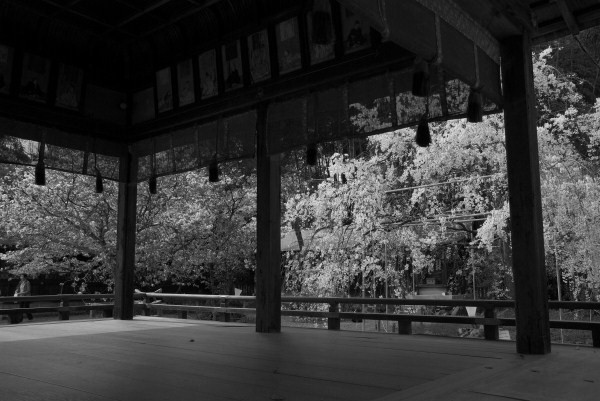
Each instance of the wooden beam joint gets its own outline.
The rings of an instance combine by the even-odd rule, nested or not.
[[[560,12],[562,17],[566,24],[569,30],[572,35],[578,35],[580,31],[579,26],[569,6],[565,0],[555,0],[557,6]]]

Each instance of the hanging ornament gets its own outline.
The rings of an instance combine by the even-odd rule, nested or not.
[[[98,168],[96,166],[96,193],[102,193],[104,189],[103,184],[103,179],[101,174]]]
[[[416,58],[413,72],[412,93],[414,96],[423,97],[427,97],[429,90],[429,65],[424,59]]]
[[[156,194],[157,192],[157,182],[156,159],[156,144],[154,140],[153,145],[153,153],[150,157],[150,165],[151,163],[150,170],[150,175],[148,181],[148,186],[150,194]]]
[[[220,129],[222,122],[221,116],[218,118],[216,129],[215,152],[213,157],[208,166],[209,182],[215,183],[219,181],[219,168],[217,159],[219,152],[219,145]],[[225,131],[225,135],[227,135],[228,126],[227,122],[224,123]]]
[[[156,194],[157,192],[157,176],[155,171],[154,171],[152,172],[151,173],[148,182],[149,190],[150,194]]]
[[[218,182],[219,180],[219,169],[216,154],[211,161],[208,167],[209,178],[209,182]]]
[[[417,129],[415,140],[418,146],[425,147],[429,146],[431,142],[431,138],[427,118],[427,112],[421,118],[419,123]]]
[[[38,185],[42,186],[46,185],[45,165],[44,164],[43,160],[39,159],[35,167],[35,184]]]
[[[475,84],[471,87],[468,99],[467,114],[467,122],[481,122],[483,114],[483,109],[481,89],[480,82],[479,59],[478,55],[479,53],[477,46],[473,43],[473,51],[475,62]]]
[[[315,166],[317,163],[317,147],[315,143],[312,143],[307,146],[306,153],[306,161],[307,165],[311,166]]]
[[[103,180],[102,176],[98,167],[97,159],[97,155],[98,154],[94,153],[94,165],[96,180],[95,187],[96,193],[102,193],[104,188],[103,187]]]
[[[35,184],[41,186],[46,185],[46,179],[44,159],[45,143],[43,138],[39,145],[38,154],[38,161],[35,167]]]
[[[471,88],[468,99],[467,116],[467,121],[473,123],[478,122],[482,122],[483,113],[482,96],[480,89]]]

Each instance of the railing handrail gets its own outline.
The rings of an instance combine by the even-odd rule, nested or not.
[[[368,304],[391,305],[411,305],[434,306],[459,306],[498,307],[515,308],[515,300],[490,300],[458,299],[426,299],[414,298],[410,299],[392,298],[373,298],[351,297],[326,297],[304,296],[290,296],[282,295],[281,300],[282,303],[316,303],[329,304],[333,303],[342,304]],[[151,293],[150,293],[136,293],[136,295],[149,298],[156,299],[160,298],[166,300],[170,299],[207,300],[226,300],[251,301],[255,300],[255,296],[218,295],[196,294]],[[548,301],[550,309],[600,309],[600,302],[576,301]]]
[[[43,295],[25,296],[21,296],[17,297],[11,296],[0,297],[0,303],[25,302],[46,302],[44,301],[53,302],[59,302],[67,300],[73,300],[106,299],[114,299],[114,294],[60,294],[56,295]]]
[[[485,340],[499,340],[499,326],[514,326],[517,321],[513,318],[498,318],[497,308],[515,308],[515,302],[511,300],[437,299],[417,299],[342,297],[315,297],[282,295],[281,303],[315,303],[328,305],[328,310],[294,310],[282,308],[281,315],[327,318],[329,330],[339,330],[341,319],[354,319],[389,320],[396,321],[399,334],[412,334],[411,322],[417,322],[468,324],[483,325]],[[220,316],[227,320],[230,314],[252,314],[257,312],[252,302],[256,300],[254,296],[154,293],[135,292],[132,297],[140,302],[135,303],[135,308],[146,314],[153,311],[176,310],[181,318],[187,318],[187,312],[208,312],[213,314],[213,318]],[[102,310],[104,317],[112,316],[115,294],[59,294],[22,297],[0,297],[0,313],[8,315],[11,323],[19,323],[22,313],[58,312],[60,320],[68,320],[71,311],[90,310],[90,317],[93,310]],[[376,311],[366,312],[344,311],[340,309],[340,304],[386,305],[446,306],[450,307],[463,306],[474,306],[483,308],[483,315],[467,316],[409,313],[398,311],[380,313]],[[600,321],[591,321],[563,320],[550,320],[550,327],[583,330],[590,330],[592,334],[592,346],[600,348]],[[600,302],[548,301],[549,307],[555,309],[600,309]],[[14,307],[23,302],[58,302],[57,306]],[[181,304],[181,301],[193,301],[219,300],[219,306],[213,306],[193,304]],[[243,307],[233,307],[228,305],[229,301],[240,301]],[[90,303],[85,301],[96,299],[111,300],[111,302]],[[162,303],[168,300],[180,301],[176,304]],[[83,301],[76,306],[72,301]],[[13,304],[6,309],[2,304]]]
[[[0,303],[29,302],[54,302],[75,301],[82,300],[103,299],[114,300],[115,296],[114,294],[59,294],[55,295],[44,295],[22,296],[18,297],[12,296],[6,296],[0,297]],[[134,299],[144,299],[144,293],[134,293]]]
[[[186,294],[164,293],[156,293],[152,292],[150,293],[135,293],[139,296],[157,299],[157,298],[164,299],[176,299],[199,300],[229,300],[248,301],[252,301],[257,298],[254,296],[246,296],[224,295],[193,294]]]
[[[333,297],[297,296],[288,296],[284,295],[281,298],[282,303],[358,304],[387,305],[458,306],[475,306],[484,308],[497,307],[513,308],[515,305],[513,300],[485,300],[463,299],[426,299],[414,298],[410,299],[392,298]],[[186,294],[143,292],[135,292],[133,298],[137,300],[149,299],[176,300],[211,300],[234,301],[254,301],[257,297],[251,296],[193,294]],[[58,294],[56,295],[40,295],[19,297],[9,296],[0,297],[0,303],[29,302],[57,302],[101,299],[114,300],[115,294]],[[576,301],[548,301],[549,307],[553,309],[600,309],[600,302]]]
[[[315,317],[327,319],[327,329],[332,330],[341,330],[341,319],[394,320],[400,334],[412,334],[412,322],[423,322],[449,324],[470,324],[483,326],[483,337],[487,340],[496,340],[500,339],[499,326],[516,326],[516,318],[499,318],[497,308],[515,308],[515,302],[510,300],[438,299],[425,299],[371,298],[287,296],[282,294],[281,300],[282,304],[297,303],[312,303],[329,305],[327,310],[294,310],[282,307],[281,316]],[[146,300],[143,305],[145,315],[153,311],[160,313],[164,311],[177,311],[180,317],[186,319],[188,312],[198,312],[211,313],[214,319],[224,319],[226,322],[231,314],[254,314],[257,310],[246,302],[242,302],[242,308],[228,306],[228,301],[252,301],[257,298],[250,296],[170,294],[160,293],[144,293]],[[473,306],[483,309],[481,314],[467,316],[411,313],[407,311],[395,311],[382,313],[377,311],[361,312],[340,310],[340,304],[385,305],[397,305],[465,307]],[[550,320],[549,325],[553,328],[562,328],[591,331],[593,347],[600,348],[600,321],[562,320]],[[548,307],[555,309],[600,309],[600,302],[548,301]],[[219,306],[212,306],[193,304],[180,304],[184,300],[220,300]],[[178,304],[162,303],[169,300],[175,300]],[[155,299],[162,302],[145,302],[150,299]]]
[[[436,306],[471,306],[494,307],[514,307],[514,301],[506,300],[485,300],[451,299],[424,299],[414,298],[410,299],[392,298],[373,298],[351,297],[321,297],[299,296],[283,296],[281,302],[292,303],[327,303],[350,304],[366,304],[389,305],[413,305]]]

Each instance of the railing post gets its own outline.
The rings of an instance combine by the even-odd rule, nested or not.
[[[598,348],[600,348],[600,328],[596,327],[593,327],[592,330],[592,335],[593,347]]]
[[[230,318],[229,313],[225,312],[221,312],[218,320],[226,322],[230,322]],[[224,308],[226,308],[228,302],[226,298],[222,298],[220,301],[219,307]]]
[[[487,340],[495,340],[493,341],[499,340],[499,328],[497,324],[490,325],[485,323],[484,328],[484,338]],[[494,319],[496,318],[496,310],[494,306],[488,306],[486,305],[484,309],[484,317]]]
[[[68,309],[66,310],[59,310],[59,320],[69,320],[70,316],[70,312]],[[67,308],[69,307],[69,301],[64,299],[61,302],[61,308]]]
[[[144,293],[142,303],[143,301],[143,315],[146,316],[150,316],[150,309],[148,306],[148,297],[146,293]]]
[[[338,317],[328,317],[328,329],[331,330],[340,330],[341,325],[341,321],[339,315],[339,314],[336,316]],[[331,302],[329,305],[329,312],[331,313],[339,313],[339,308],[339,304],[336,302]]]
[[[12,324],[18,324],[19,322],[19,314],[16,312],[10,312],[8,313],[9,323]]]
[[[114,306],[113,308],[107,309],[103,309],[102,313],[104,318],[112,318],[113,316]]]
[[[408,319],[398,319],[398,333],[402,335],[408,335],[412,334],[412,321]]]

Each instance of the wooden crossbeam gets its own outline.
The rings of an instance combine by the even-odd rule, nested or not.
[[[519,30],[523,28],[530,32],[535,30],[534,23],[532,17],[531,10],[527,5],[515,0],[489,0],[499,12],[501,12],[507,19],[510,22]]]
[[[557,6],[571,34],[575,35],[579,34],[580,30],[577,22],[569,6],[565,0],[555,0]]]
[[[54,1],[50,0],[42,0],[43,2],[53,6],[65,12],[73,14],[93,22],[97,24],[107,28],[116,29],[120,32],[134,38],[136,37],[136,35],[128,31],[119,28],[112,25],[108,23],[86,14],[78,11],[68,6],[64,6]]]
[[[115,27],[116,28],[122,27],[123,26],[137,19],[158,8],[170,2],[172,0],[161,0],[143,9],[126,19],[118,23]]]
[[[460,32],[480,48],[494,61],[499,62],[500,53],[498,41],[493,37],[489,31],[482,26],[451,0],[442,1],[436,0],[415,0],[419,3],[437,15]]]
[[[550,21],[545,21],[539,25],[534,33],[533,42],[535,44],[540,44],[571,34],[571,32],[564,18],[557,18]],[[582,30],[596,26],[600,24],[600,3],[596,4],[583,10],[578,11],[577,15],[572,14],[577,23],[577,27]]]
[[[148,36],[167,27],[176,23],[181,20],[197,13],[217,3],[222,0],[206,0],[196,7],[193,8],[186,12],[181,14],[176,17],[172,18],[166,22],[145,32],[141,36],[141,38]]]

